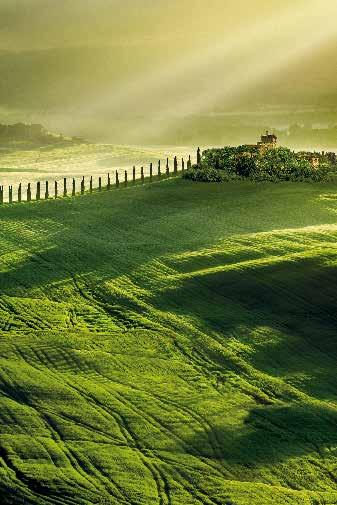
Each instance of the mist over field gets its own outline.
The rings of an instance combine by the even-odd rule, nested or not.
[[[37,122],[68,135],[83,135],[93,141],[120,144],[199,144],[253,141],[262,128],[284,128],[297,123],[320,128],[337,125],[337,77],[336,22],[337,6],[335,0],[282,2],[261,0],[248,1],[218,0],[188,0],[164,2],[160,0],[98,0],[94,2],[82,0],[2,0],[0,7],[0,122]],[[327,144],[336,145],[329,137]]]
[[[337,314],[337,0],[19,0],[0,0],[0,505],[337,505]]]

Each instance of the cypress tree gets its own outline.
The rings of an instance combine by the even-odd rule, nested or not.
[[[13,195],[12,186],[9,186],[9,203],[11,204],[13,201]]]
[[[63,197],[66,197],[67,195],[67,180],[68,179],[64,178],[63,183]]]
[[[89,186],[90,188],[90,193],[94,192],[93,191],[93,178],[91,175],[90,180]]]
[[[161,178],[161,160],[159,160],[158,163],[158,178]]]
[[[142,165],[141,170],[141,181],[143,185],[144,182],[144,169]]]
[[[45,199],[47,200],[49,197],[49,183],[50,182],[46,181],[45,188]]]
[[[3,202],[3,186],[0,186],[0,203],[2,206]]]
[[[153,165],[151,161],[150,166],[150,182],[152,182],[153,174]]]
[[[21,203],[22,199],[22,185],[20,182],[18,189],[18,202]]]
[[[166,175],[169,176],[169,160],[167,157],[166,166]]]
[[[189,158],[187,162],[187,169],[191,169],[192,164],[191,163],[191,157],[189,154]]]
[[[72,184],[72,196],[74,197],[76,193],[76,182],[74,178],[73,177]]]
[[[177,174],[178,169],[178,165],[177,156],[175,156],[174,159],[174,174]]]
[[[184,172],[185,166],[185,162],[183,157],[182,160],[182,166],[181,164],[182,168],[182,172]]]
[[[85,191],[85,180],[83,175],[81,183],[81,195],[83,195]]]
[[[124,179],[124,183],[125,187],[127,186],[128,182],[128,175],[127,170],[125,170]]]
[[[102,190],[102,179],[103,178],[99,177],[99,188],[98,188],[101,193]]]
[[[200,165],[201,163],[201,154],[200,147],[198,147],[197,152],[197,164]]]
[[[111,182],[110,175],[108,172],[108,177],[107,190],[109,191],[111,188]]]
[[[119,175],[117,169],[116,172],[116,188],[119,188]]]
[[[133,166],[133,173],[132,171],[133,177],[132,175],[133,179],[133,184],[135,184],[136,180],[136,168],[137,167]]]
[[[54,183],[54,198],[57,199],[58,197],[58,183],[56,180]]]
[[[38,180],[36,187],[36,200],[39,201],[41,197],[41,184]]]
[[[27,190],[27,202],[30,202],[31,200],[31,185],[32,184],[28,183]]]

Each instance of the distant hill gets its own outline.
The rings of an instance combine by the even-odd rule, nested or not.
[[[5,144],[7,145],[11,143],[22,142],[27,142],[36,145],[75,143],[87,143],[87,141],[80,137],[67,137],[63,135],[50,132],[43,126],[40,124],[32,124],[16,123],[11,125],[0,124],[0,144]]]

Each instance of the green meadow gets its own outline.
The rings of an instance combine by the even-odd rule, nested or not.
[[[95,188],[98,186],[98,177],[101,176],[106,182],[108,172],[113,178],[115,170],[119,170],[120,176],[124,178],[124,170],[128,171],[129,176],[132,175],[132,166],[136,167],[137,178],[140,178],[140,166],[144,165],[144,173],[148,175],[150,161],[156,168],[159,158],[165,169],[166,158],[169,157],[172,171],[172,159],[176,154],[179,160],[183,157],[187,160],[189,154],[194,155],[195,149],[188,146],[177,147],[173,146],[137,146],[106,144],[94,144],[52,145],[41,146],[22,144],[20,149],[17,143],[11,143],[7,146],[0,143],[0,185],[4,185],[7,190],[8,185],[13,185],[15,195],[20,182],[25,188],[29,182],[35,185],[38,180],[43,184],[47,180],[52,183],[56,180],[61,181],[65,178],[76,178],[78,183],[84,175],[86,179],[93,175]]]
[[[59,505],[337,505],[337,310],[337,184],[254,183],[202,184],[174,178],[159,182],[63,199],[1,206],[0,210],[0,495],[2,504]]]

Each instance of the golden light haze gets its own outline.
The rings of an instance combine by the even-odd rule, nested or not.
[[[7,118],[41,120],[68,133],[84,133],[90,136],[125,142],[165,141],[166,136],[179,138],[177,122],[188,119],[195,130],[200,115],[240,115],[248,113],[256,120],[262,114],[261,122],[285,122],[290,114],[311,112],[310,121],[333,122],[336,117],[337,101],[337,2],[333,0],[278,1],[254,0],[186,0],[165,2],[161,0],[0,0],[0,69],[7,79],[0,84],[0,120]]]
[[[179,48],[200,43],[202,40],[215,39],[229,31],[234,33],[236,29],[259,19],[261,15],[267,18],[290,5],[296,8],[296,2],[283,1],[280,9],[280,2],[273,0],[236,0],[172,0],[168,1],[158,0],[56,0],[1,0],[0,8],[1,30],[0,41],[2,48],[15,49],[37,49],[54,47],[107,45],[119,43],[128,44],[144,44],[148,41],[169,41]]]

